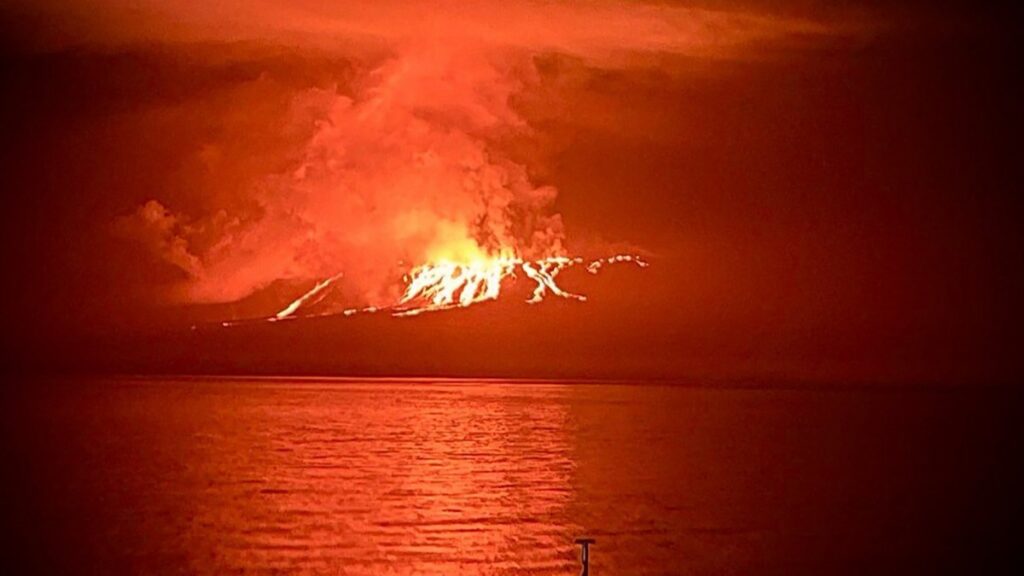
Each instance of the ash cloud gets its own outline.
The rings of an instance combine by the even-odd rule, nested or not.
[[[412,265],[439,258],[462,259],[509,248],[528,258],[564,252],[566,243],[560,215],[554,210],[556,188],[533,179],[538,159],[510,153],[505,143],[530,136],[531,127],[513,102],[539,84],[536,54],[565,54],[599,68],[641,66],[667,57],[726,58],[741,56],[745,46],[768,42],[785,43],[828,31],[818,23],[739,12],[623,2],[540,3],[536,2],[389,2],[349,5],[297,2],[200,3],[187,0],[171,3],[143,1],[129,4],[114,2],[45,3],[36,9],[53,11],[56,32],[46,41],[53,46],[84,44],[117,48],[141,43],[248,42],[285,46],[358,62],[354,76],[334,85],[295,88],[272,95],[283,100],[270,120],[275,146],[240,146],[229,140],[250,138],[246,121],[229,119],[263,107],[260,79],[217,108],[199,104],[205,114],[224,114],[233,131],[191,153],[189,160],[211,181],[201,199],[191,190],[166,190],[154,195],[115,225],[119,234],[145,246],[180,273],[183,280],[161,292],[178,302],[226,302],[239,300],[279,280],[300,281],[345,274],[345,283],[368,305],[392,299],[402,273]],[[260,156],[280,155],[263,166],[244,165],[245,178],[233,178],[227,166],[255,148]],[[216,185],[219,172],[225,176],[223,191]]]
[[[407,266],[437,259],[466,259],[509,248],[526,257],[542,257],[563,251],[561,218],[549,210],[556,191],[530,181],[526,167],[507,158],[493,142],[512,133],[529,129],[508,101],[532,75],[530,60],[506,58],[497,62],[476,52],[431,46],[398,55],[365,75],[352,95],[342,94],[336,86],[299,91],[289,99],[286,130],[308,134],[295,160],[284,170],[260,177],[246,193],[251,202],[230,212],[214,205],[198,216],[179,215],[154,198],[118,225],[123,234],[142,242],[188,277],[175,291],[177,300],[212,302],[237,300],[277,280],[321,278],[342,272],[369,304],[385,300]]]

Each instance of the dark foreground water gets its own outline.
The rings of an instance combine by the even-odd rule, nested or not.
[[[996,390],[718,390],[667,386],[424,381],[80,380],[61,382],[26,382],[5,392],[3,460],[8,466],[4,490],[6,565],[21,564],[22,573],[253,574],[577,574],[573,537],[594,535],[592,574],[851,574],[960,572],[993,573],[1015,539],[1021,511],[1012,464],[1021,456],[1014,425],[1016,395]]]

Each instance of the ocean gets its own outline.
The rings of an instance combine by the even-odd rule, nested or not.
[[[1014,543],[1006,528],[1020,521],[1017,419],[1019,394],[992,388],[728,388],[658,384],[492,381],[205,378],[25,379],[8,383],[4,399],[5,520],[9,550],[4,559],[37,574],[579,574],[575,537],[592,536],[591,575],[720,574],[777,575],[998,572],[1002,556]]]

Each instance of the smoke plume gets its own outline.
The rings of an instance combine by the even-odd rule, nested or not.
[[[121,227],[183,272],[187,278],[175,293],[189,302],[235,301],[277,280],[321,278],[340,274],[370,303],[394,295],[395,282],[410,265],[445,259],[461,261],[510,250],[525,257],[544,257],[561,252],[563,236],[560,216],[549,212],[556,190],[530,182],[526,167],[505,157],[493,141],[528,128],[508,101],[532,76],[530,59],[490,59],[478,51],[433,46],[408,49],[365,75],[351,97],[335,88],[311,89],[294,95],[289,106],[294,129],[310,134],[293,167],[261,178],[251,195],[253,206],[240,215],[220,211],[195,217],[173,214],[156,199],[147,203]]]
[[[268,39],[313,50],[350,51],[358,44],[365,59],[376,62],[345,86],[306,88],[290,95],[284,132],[302,135],[284,168],[277,166],[254,180],[243,201],[185,214],[155,197],[119,226],[181,272],[183,281],[172,289],[175,300],[193,302],[226,302],[241,299],[279,280],[311,280],[344,275],[342,283],[368,305],[396,298],[400,276],[414,265],[441,260],[464,261],[501,253],[535,259],[564,253],[564,239],[561,217],[552,210],[556,189],[531,180],[529,167],[504,152],[500,142],[530,133],[530,126],[512,104],[513,98],[539,81],[533,58],[537,53],[561,53],[599,67],[633,66],[644,60],[667,57],[723,57],[747,42],[821,32],[819,25],[742,14],[622,2],[550,3],[440,2],[433,13],[417,3],[387,2],[371,7],[291,7],[286,3],[263,2],[227,21],[186,1],[173,5],[183,26],[149,26],[145,14],[115,35],[107,29],[119,12],[113,10],[92,29],[110,41],[226,41]]]

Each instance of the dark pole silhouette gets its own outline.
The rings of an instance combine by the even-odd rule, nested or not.
[[[589,545],[595,542],[595,540],[591,538],[576,538],[575,543],[581,546],[581,554],[580,558],[582,566],[580,576],[589,576]]]

